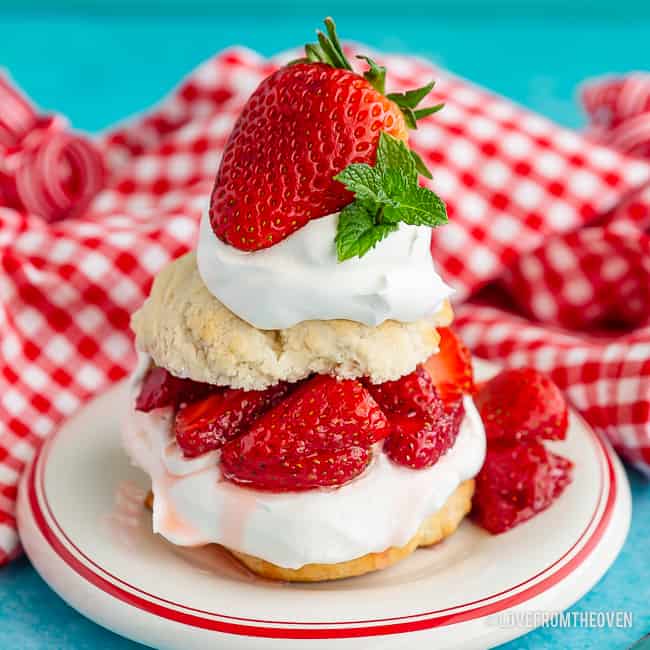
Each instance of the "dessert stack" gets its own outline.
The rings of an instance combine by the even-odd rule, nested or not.
[[[433,544],[452,534],[471,508],[474,484],[486,456],[486,432],[472,397],[475,391],[470,354],[452,329],[451,289],[437,274],[430,248],[431,229],[448,221],[443,201],[419,181],[430,172],[408,145],[408,131],[442,106],[421,106],[434,84],[402,93],[385,92],[386,70],[365,56],[360,74],[352,69],[329,18],[316,43],[305,46],[305,56],[270,74],[250,97],[229,138],[201,224],[197,250],[173,262],[157,276],[149,298],[131,320],[141,361],[133,379],[134,409],[124,433],[124,446],[131,459],[150,476],[154,530],[176,546],[220,544],[257,574],[278,580],[313,581],[350,577],[392,565],[421,546]]]

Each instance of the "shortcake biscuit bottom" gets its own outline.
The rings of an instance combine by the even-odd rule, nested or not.
[[[314,563],[305,565],[297,569],[284,568],[254,556],[228,549],[227,550],[252,572],[262,577],[275,580],[293,582],[314,582],[335,580],[361,575],[386,568],[406,558],[418,548],[435,544],[454,533],[471,508],[471,502],[474,491],[474,480],[470,479],[460,484],[439,510],[425,520],[410,541],[402,547],[390,547],[380,553],[370,553],[358,558],[343,562],[331,564]],[[146,502],[147,507],[151,508],[153,504],[153,494],[149,493]]]

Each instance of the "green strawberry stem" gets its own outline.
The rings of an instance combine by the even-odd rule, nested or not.
[[[344,53],[336,31],[335,23],[331,17],[327,17],[324,21],[326,33],[317,30],[318,43],[309,43],[305,45],[305,56],[289,63],[291,65],[302,63],[323,63],[333,67],[352,71],[352,66]],[[417,121],[439,111],[445,104],[441,104],[417,109],[418,105],[435,86],[433,81],[423,87],[401,93],[390,93],[385,96],[395,103],[400,108],[408,128],[417,130]],[[364,78],[381,94],[385,94],[386,68],[377,64],[374,60],[367,56],[357,54],[357,58],[364,60],[370,66],[363,74]],[[412,156],[418,172],[428,178],[433,177],[422,160],[414,151]]]
[[[357,55],[358,60],[359,59],[365,60],[369,66],[369,70],[364,73],[364,76],[369,83],[379,92],[384,95],[385,89],[386,67],[382,66],[378,66],[374,60],[367,56],[361,55]]]
[[[344,53],[336,31],[335,23],[330,16],[324,19],[326,34],[317,29],[317,43],[309,43],[305,45],[305,57],[292,61],[289,65],[300,63],[323,63],[333,67],[353,71],[352,66]],[[398,105],[403,114],[408,127],[412,129],[417,129],[417,121],[440,110],[444,104],[437,105],[416,110],[418,105],[433,88],[435,82],[431,82],[420,88],[402,93],[391,93],[385,96]],[[363,74],[364,78],[381,94],[385,93],[386,68],[378,65],[369,57],[358,54],[357,58],[365,60],[369,67]]]
[[[318,43],[309,43],[305,45],[305,57],[292,61],[289,65],[300,63],[323,63],[334,67],[352,71],[352,67],[344,53],[336,32],[336,27],[332,18],[328,17],[324,20],[327,35],[317,29]]]

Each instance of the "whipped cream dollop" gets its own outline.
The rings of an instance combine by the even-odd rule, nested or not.
[[[186,459],[175,442],[172,430],[173,416],[171,408],[159,409],[148,413],[133,411],[123,431],[124,446],[132,461],[150,476],[154,495],[153,529],[175,545],[191,546],[218,543],[234,550],[258,557],[283,567],[296,569],[308,563],[338,563],[407,543],[425,519],[441,508],[460,483],[475,476],[483,465],[486,443],[482,422],[471,398],[466,397],[464,418],[455,444],[433,467],[422,470],[413,470],[396,465],[377,446],[370,465],[361,476],[340,488],[281,493],[265,492],[239,486],[224,479],[219,468],[219,452],[211,452],[194,459]]]
[[[272,247],[252,252],[241,251],[221,241],[214,232],[206,209],[201,221],[197,254],[198,271],[209,291],[235,314],[259,329],[284,329],[306,320],[347,319],[375,327],[388,319],[404,322],[411,322],[433,315],[453,292],[436,272],[430,252],[430,227],[399,224],[399,228],[362,257],[338,262],[335,243],[338,220],[338,213],[315,219]]]

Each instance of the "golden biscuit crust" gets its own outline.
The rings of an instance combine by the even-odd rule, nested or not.
[[[411,323],[387,321],[375,328],[347,320],[305,321],[285,330],[259,330],[232,313],[209,292],[199,275],[195,254],[191,252],[169,264],[156,277],[149,297],[131,319],[137,346],[152,357],[155,363],[176,375],[208,383],[252,390],[260,390],[284,380],[295,382],[313,373],[330,374],[344,378],[368,377],[375,383],[393,380],[407,374],[436,351],[439,339],[435,326],[447,326],[454,317],[448,302],[435,317]]]

